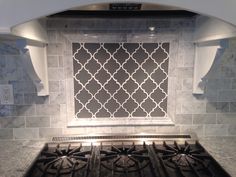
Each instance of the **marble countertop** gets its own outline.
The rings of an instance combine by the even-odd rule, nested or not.
[[[198,138],[200,139],[199,141],[200,143],[216,160],[232,177],[236,177],[236,152],[236,137],[213,137],[209,138]]]
[[[44,145],[45,143],[44,141],[28,140],[19,140],[15,141],[0,141],[0,177],[23,177],[23,176],[29,167]],[[236,137],[211,137],[209,138],[200,138],[199,141],[204,147],[220,164],[232,177],[236,177],[236,167],[235,169],[236,155],[235,151],[236,149]]]
[[[35,158],[39,153],[43,146],[44,146],[45,142],[41,141],[38,141],[18,140],[16,141],[0,141],[0,150],[1,148],[0,155],[0,177],[23,177],[23,176]]]

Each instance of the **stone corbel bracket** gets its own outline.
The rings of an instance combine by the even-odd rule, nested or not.
[[[206,77],[209,73],[212,67],[213,68],[217,68],[220,62],[220,55],[218,55],[221,50],[222,52],[222,48],[220,44],[220,41],[210,41],[212,42],[199,43],[195,44],[195,56],[194,67],[193,86],[193,94],[204,94]]]
[[[36,86],[37,94],[39,96],[45,96],[49,95],[48,77],[47,66],[47,61],[46,46],[37,46],[27,45],[26,40],[18,40],[17,42],[17,46],[20,52],[20,57],[23,66],[28,75]]]
[[[24,69],[32,80],[36,87],[38,96],[45,96],[49,95],[48,77],[47,60],[47,51],[46,47],[48,39],[46,30],[45,29],[43,22],[42,22],[38,20],[35,20],[13,27],[11,31],[11,38],[16,39],[16,46],[20,53],[20,58],[23,64]]]

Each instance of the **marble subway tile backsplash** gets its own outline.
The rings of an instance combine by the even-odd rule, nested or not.
[[[205,91],[204,95],[192,95],[192,90],[194,57],[195,47],[192,41],[195,27],[195,18],[161,19],[152,18],[152,19],[84,19],[48,19],[47,24],[49,39],[49,44],[47,50],[49,85],[50,95],[45,97],[38,97],[36,91],[35,87],[29,77],[24,70],[18,56],[18,52],[13,49],[7,44],[0,43],[0,45],[4,45],[5,49],[0,51],[0,84],[12,84],[13,88],[15,103],[14,105],[0,105],[0,139],[47,139],[53,136],[98,133],[139,133],[143,132],[152,133],[176,133],[195,132],[199,136],[236,136],[236,52],[236,39],[230,39],[229,43],[229,47],[222,56],[221,62],[218,68],[213,68],[214,73],[207,79]],[[82,127],[67,128],[68,122],[74,117],[73,76],[73,65],[72,50],[71,46],[72,42],[85,43],[134,42],[151,43],[166,42],[170,42],[170,58],[168,86],[170,100],[167,106],[168,114],[175,124],[174,126],[146,126]],[[155,36],[150,36],[148,29],[150,24],[155,26],[157,30]]]

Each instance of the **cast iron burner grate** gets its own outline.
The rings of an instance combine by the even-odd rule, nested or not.
[[[134,142],[130,145],[124,145],[124,142],[122,142],[121,145],[112,145],[108,147],[104,146],[101,143],[100,155],[100,159],[99,157],[100,163],[100,177],[107,177],[105,176],[114,177],[134,177],[132,176],[139,177],[156,177],[151,161],[148,149],[144,141],[143,145],[136,146]]]
[[[139,141],[133,140],[108,139],[105,141],[99,139],[99,141],[93,141],[93,144],[85,141],[61,142],[54,142],[46,143],[44,147],[30,168],[25,175],[25,177],[231,177],[197,141],[185,139],[174,140],[170,139],[165,140],[161,139],[150,141],[139,139]]]
[[[36,163],[36,167],[38,170],[36,175],[34,172],[31,173],[38,177],[62,177],[68,175],[72,177],[78,176],[87,177],[89,172],[89,168],[92,151],[93,146],[91,146],[90,150],[82,150],[82,144],[79,145],[81,146],[75,147],[71,147],[71,143],[66,146],[62,147],[58,143],[57,146],[53,148],[47,147],[44,148],[40,155],[40,158],[36,160],[35,165]]]
[[[189,144],[186,140],[184,144],[179,145],[175,140],[173,144],[169,144],[165,142],[167,141],[163,141],[163,145],[156,145],[153,141],[153,147],[154,151],[156,154],[159,162],[165,175],[165,177],[196,177],[228,177],[228,175],[226,174],[221,173],[221,168],[212,158],[198,142],[197,140],[194,144]]]

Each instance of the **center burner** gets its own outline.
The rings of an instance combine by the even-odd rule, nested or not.
[[[57,145],[53,147],[54,146],[51,147],[47,145],[42,151],[39,158],[36,160],[35,164],[36,168],[30,173],[37,177],[62,177],[70,175],[70,177],[80,176],[87,177],[89,172],[90,172],[90,162],[93,146],[89,147],[82,147],[82,144],[76,145],[77,146],[73,146],[70,144],[57,144]]]
[[[150,157],[148,149],[145,143],[142,144],[144,145],[136,145],[133,143],[126,143],[122,142],[115,145],[113,144],[110,146],[105,146],[101,143],[100,150],[100,159],[99,157],[100,165],[100,177],[111,177],[109,176],[118,177],[157,177],[154,171]]]

